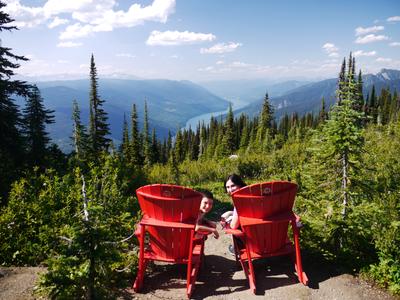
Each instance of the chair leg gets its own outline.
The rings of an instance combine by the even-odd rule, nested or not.
[[[139,225],[139,232],[140,230],[139,239],[139,258],[138,273],[133,285],[133,288],[135,292],[136,292],[140,291],[143,285],[144,275],[147,264],[147,260],[144,257],[144,251],[145,231],[145,226],[143,225]]]
[[[187,294],[188,298],[190,298],[193,292],[196,279],[199,268],[200,261],[203,249],[202,251],[202,248],[198,254],[200,257],[193,257],[193,253],[195,249],[196,244],[194,241],[195,233],[193,229],[191,232],[190,248],[189,257],[187,265]]]
[[[141,269],[138,270],[138,273],[134,282],[133,287],[133,288],[135,292],[139,292],[142,288],[143,286],[145,271],[148,263],[148,259],[147,261],[146,259],[142,265]]]
[[[254,294],[256,294],[256,286],[255,275],[254,268],[251,257],[250,256],[250,252],[247,245],[248,256],[248,260],[249,270],[248,277],[250,289],[253,293]]]
[[[305,285],[309,284],[308,283],[308,279],[307,276],[305,272],[303,272],[301,254],[300,250],[299,237],[299,229],[292,223],[295,247],[295,267],[299,281]]]

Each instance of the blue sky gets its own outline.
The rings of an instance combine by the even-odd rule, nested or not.
[[[11,47],[15,53],[29,57],[31,61],[22,63],[18,73],[24,76],[30,76],[44,80],[53,79],[84,78],[88,77],[90,56],[93,52],[100,77],[141,78],[160,78],[182,80],[191,80],[196,82],[231,79],[319,79],[336,77],[343,59],[351,50],[356,57],[357,65],[365,73],[374,73],[383,68],[400,69],[400,1],[396,0],[329,0],[281,0],[277,1],[265,0],[117,0],[3,0],[8,4],[6,10],[16,21],[19,31],[1,33],[3,46]]]

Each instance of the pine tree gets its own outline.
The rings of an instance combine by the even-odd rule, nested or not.
[[[235,141],[234,122],[234,117],[232,109],[232,105],[230,104],[224,127],[224,135],[222,139],[222,143],[224,144],[224,154],[227,155],[233,154],[233,153],[236,149]]]
[[[39,89],[34,85],[31,89],[30,94],[27,100],[26,106],[23,111],[23,119],[25,136],[27,144],[27,148],[28,162],[30,166],[34,166],[45,167],[45,157],[50,139],[46,130],[46,124],[50,124],[54,123],[54,116],[51,114],[55,111],[45,109]]]
[[[340,105],[342,100],[345,96],[346,92],[346,80],[347,82],[346,73],[346,62],[345,58],[344,58],[342,63],[340,73],[339,72],[338,87],[336,93],[337,98],[338,100],[338,104]]]
[[[150,151],[151,165],[160,161],[160,149],[157,138],[155,128],[153,128],[152,131],[151,144]]]
[[[80,110],[78,104],[76,100],[73,100],[73,113],[72,117],[73,121],[73,132],[72,139],[76,157],[81,160],[85,158],[87,154],[88,148],[88,137],[87,135],[85,126],[81,123],[81,119]]]
[[[198,157],[201,158],[203,157],[206,151],[206,140],[207,136],[206,131],[206,127],[203,122],[201,125],[199,124],[200,129],[199,146],[199,150]]]
[[[356,94],[355,103],[353,108],[357,111],[359,112],[363,112],[364,101],[363,90],[363,85],[361,69],[359,72],[357,81],[356,86]],[[355,60],[353,63],[353,67],[355,64]]]
[[[170,155],[173,150],[172,139],[172,135],[170,130],[168,130],[168,134],[166,146],[167,146],[166,151],[167,159],[169,159]]]
[[[18,80],[10,79],[15,75],[14,70],[19,68],[18,61],[26,61],[27,58],[13,54],[11,48],[3,47],[0,38],[0,131],[0,175],[0,200],[0,204],[5,201],[10,185],[18,176],[19,172],[23,168],[24,154],[24,142],[20,128],[22,120],[18,106],[14,102],[13,95],[28,96],[30,87],[26,82]],[[17,30],[17,28],[8,24],[15,21],[2,9],[7,5],[0,0],[0,32]]]
[[[345,83],[342,82],[338,85],[347,93],[337,92],[342,96],[340,105],[336,105],[331,111],[329,119],[323,129],[323,134],[326,140],[324,151],[326,158],[331,158],[342,164],[337,168],[342,171],[338,178],[341,178],[342,204],[342,214],[345,218],[347,206],[349,202],[349,185],[351,177],[351,172],[360,161],[360,155],[363,144],[362,130],[361,126],[362,114],[354,109],[354,105],[357,100],[358,95],[357,84],[352,76],[353,68],[351,67],[355,64],[350,55],[349,62],[352,66],[349,66],[349,73]]]
[[[325,101],[324,97],[322,97],[321,104],[321,108],[319,114],[319,123],[323,123],[326,119],[327,118],[327,114],[326,110]]]
[[[369,101],[369,113],[372,119],[372,123],[377,124],[378,116],[378,103],[376,95],[375,86],[375,85],[372,86],[371,95]]]
[[[176,135],[174,148],[173,153],[174,151],[174,158],[176,163],[179,163],[183,161],[184,159],[183,139],[183,136],[181,130],[178,130]]]
[[[136,166],[137,166],[141,165],[142,161],[141,156],[141,144],[139,131],[138,124],[138,118],[137,113],[136,106],[134,103],[132,107],[131,122],[131,163]]]
[[[126,115],[124,114],[123,124],[122,141],[120,147],[120,153],[121,153],[123,158],[126,162],[130,161],[131,157],[130,148],[129,134],[128,123],[126,119]]]
[[[145,99],[144,108],[144,123],[142,135],[143,147],[144,162],[145,166],[149,167],[151,164],[151,148],[149,132],[149,128],[148,111],[147,102]]]
[[[90,119],[89,134],[92,154],[94,159],[96,159],[101,151],[107,151],[111,141],[112,140],[106,137],[110,134],[109,127],[107,120],[108,119],[107,114],[103,108],[104,102],[100,97],[98,91],[98,84],[97,67],[96,69],[93,53],[91,57],[90,68]]]

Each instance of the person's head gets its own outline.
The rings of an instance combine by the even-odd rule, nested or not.
[[[200,204],[200,211],[203,213],[207,213],[212,210],[213,204],[213,195],[210,191],[204,190],[203,192],[202,190],[203,197]]]
[[[224,185],[225,191],[229,194],[231,194],[237,190],[245,186],[246,186],[246,184],[239,175],[235,174],[232,174],[228,176],[224,183]]]

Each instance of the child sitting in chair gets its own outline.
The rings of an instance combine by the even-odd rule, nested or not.
[[[219,234],[216,228],[217,226],[216,222],[211,221],[205,218],[205,214],[211,211],[213,204],[213,195],[210,191],[204,190],[206,191],[202,191],[203,197],[200,204],[199,215],[198,214],[197,224],[195,230],[199,233],[203,232],[208,233],[213,233],[214,237],[214,238],[218,239],[219,238]]]

